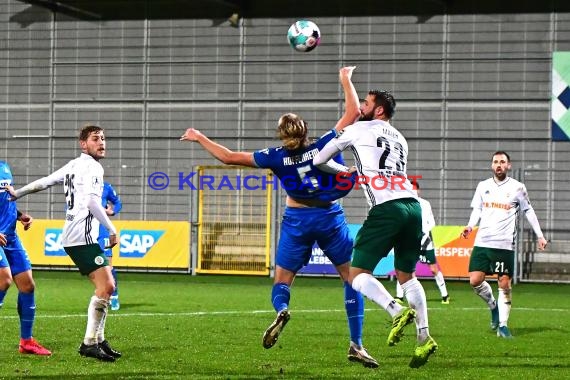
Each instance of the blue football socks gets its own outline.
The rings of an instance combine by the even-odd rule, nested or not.
[[[22,339],[28,339],[32,337],[32,330],[35,318],[35,308],[36,310],[34,292],[29,293],[25,293],[19,292],[18,297],[18,302],[17,306],[18,312],[20,319],[20,334]]]
[[[277,283],[273,285],[272,292],[271,300],[274,308],[278,313],[283,310],[289,308],[290,294],[290,288],[288,284],[282,283]]]
[[[0,308],[3,305],[4,299],[7,293],[7,290],[0,290]]]
[[[350,333],[351,341],[358,345],[359,347],[362,346],[362,335],[364,311],[364,300],[362,294],[354,290],[348,282],[344,282],[344,294],[345,306],[348,322]]]
[[[118,296],[118,285],[116,271],[114,267],[113,266],[112,270],[111,270],[115,285],[115,289],[113,293],[112,292],[112,296]]]

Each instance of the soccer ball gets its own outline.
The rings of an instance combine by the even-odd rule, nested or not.
[[[287,37],[290,44],[294,49],[300,52],[308,52],[314,49],[320,42],[320,31],[318,27],[314,22],[306,20],[300,20],[292,24],[287,33]]]

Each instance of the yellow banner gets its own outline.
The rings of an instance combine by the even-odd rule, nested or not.
[[[185,269],[190,268],[190,222],[152,221],[113,221],[118,231],[120,243],[113,248],[113,266],[118,267]],[[18,234],[26,250],[33,265],[53,265],[74,266],[73,262],[66,254],[61,243],[61,234],[64,220],[49,220],[35,219],[30,230],[24,232],[20,223],[18,223]]]

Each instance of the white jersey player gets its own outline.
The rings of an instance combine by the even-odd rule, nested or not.
[[[121,356],[120,352],[113,350],[104,336],[104,329],[109,301],[115,285],[107,259],[97,241],[100,222],[110,231],[109,246],[112,247],[117,244],[117,232],[101,204],[104,171],[98,161],[105,157],[106,147],[104,132],[101,127],[88,124],[81,129],[79,140],[82,154],[49,176],[37,180],[17,190],[9,188],[13,200],[25,195],[43,190],[54,185],[63,183],[66,203],[66,216],[62,240],[65,251],[75,263],[81,274],[89,276],[96,289],[89,303],[86,334],[78,352],[83,356],[110,362]]]
[[[543,236],[538,223],[534,223],[536,217],[530,203],[525,185],[511,177],[507,177],[498,184],[493,177],[479,183],[476,189],[471,205],[474,212],[468,226],[472,228],[477,224],[477,217],[480,221],[475,241],[474,246],[509,250],[514,252],[517,232],[517,219],[520,211],[524,212],[527,217],[531,216],[531,224],[538,236]]]
[[[505,151],[496,151],[492,157],[492,163],[493,177],[479,183],[471,203],[472,211],[470,219],[460,236],[467,238],[475,226],[479,223],[479,227],[470,259],[469,266],[470,283],[474,290],[487,304],[491,311],[491,328],[497,331],[497,336],[505,338],[513,338],[507,326],[511,308],[512,291],[511,286],[511,279],[513,274],[515,256],[514,252],[517,229],[516,224],[518,213],[522,210],[538,238],[538,250],[546,249],[547,242],[542,232],[536,215],[530,203],[525,185],[507,175],[511,167],[510,157]],[[494,298],[491,286],[485,279],[485,275],[498,274],[498,303]]]
[[[48,176],[37,180],[16,191],[15,194],[18,198],[30,193],[43,190],[57,184],[62,184],[66,201],[66,214],[62,237],[62,246],[67,247],[92,244],[97,242],[100,223],[116,236],[116,230],[102,207],[96,207],[94,203],[102,194],[104,172],[101,164],[88,154],[82,152],[80,156],[73,160],[55,172]]]
[[[328,161],[342,150],[349,149],[353,152],[358,173],[357,186],[362,185],[370,209],[367,217],[355,240],[349,280],[353,288],[372,300],[389,313],[392,318],[392,329],[388,337],[388,345],[397,344],[402,337],[404,327],[415,319],[417,330],[417,346],[409,366],[415,368],[424,365],[437,348],[437,342],[429,335],[427,304],[424,289],[415,276],[415,267],[420,253],[421,233],[421,209],[415,192],[406,172],[408,145],[403,135],[395,128],[389,122],[395,110],[395,100],[388,91],[370,91],[360,107],[361,115],[360,121],[346,127],[340,135],[328,142],[314,158],[312,162],[322,170],[334,173],[347,172],[349,168]],[[372,274],[375,267],[394,248],[394,264],[398,279],[401,283],[411,308],[401,306]]]
[[[344,129],[337,138],[333,139],[330,143],[338,152],[350,148],[354,155],[359,176],[357,178],[358,187],[362,186],[370,208],[388,201],[406,198],[417,198],[413,187],[406,175],[408,148],[407,142],[403,135],[386,120],[375,120],[360,121]],[[340,165],[336,166],[331,162],[321,168],[330,172],[340,172],[350,170]]]

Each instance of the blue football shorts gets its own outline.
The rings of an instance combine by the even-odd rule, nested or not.
[[[286,207],[282,220],[280,237],[276,255],[276,264],[283,268],[295,273],[309,262],[315,241],[324,253],[335,266],[350,262],[352,253],[353,242],[350,236],[342,207],[336,203],[326,208],[296,208]]]
[[[7,242],[6,246],[0,246],[0,267],[9,267],[13,276],[31,269],[31,263],[27,254],[20,240],[16,234],[11,234],[7,235],[6,234]]]

